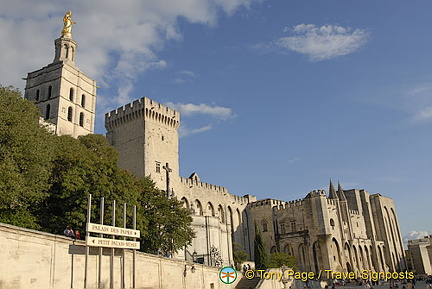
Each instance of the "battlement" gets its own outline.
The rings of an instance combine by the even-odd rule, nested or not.
[[[131,103],[125,105],[105,114],[105,126],[107,131],[111,131],[115,128],[133,120],[140,118],[146,118],[144,119],[160,123],[177,129],[180,124],[180,113],[177,111],[161,104],[148,98],[144,97],[143,98],[136,100]]]
[[[227,188],[220,186],[215,185],[199,181],[194,180],[189,178],[180,177],[180,182],[184,184],[198,186],[196,187],[200,187],[218,192],[224,193],[228,193],[228,192]]]
[[[284,210],[286,209],[300,207],[304,205],[304,199],[299,199],[295,200],[292,200],[287,202],[283,202],[283,204],[281,204],[274,210]]]
[[[287,203],[284,201],[272,199],[264,199],[262,200],[256,201],[252,203],[251,202],[251,207],[269,206],[271,207],[276,206],[276,207],[283,206]]]
[[[351,215],[355,215],[359,216],[360,214],[361,213],[357,210],[349,210],[349,214]]]
[[[327,200],[327,204],[329,205],[333,205],[336,206],[338,201],[337,199],[325,199]]]

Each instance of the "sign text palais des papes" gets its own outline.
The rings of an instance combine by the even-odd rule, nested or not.
[[[111,235],[127,237],[134,238],[140,238],[140,231],[138,230],[117,227],[111,226],[92,223],[87,223],[87,232],[97,233]],[[140,243],[136,241],[132,241],[113,239],[99,238],[88,236],[86,239],[86,246],[103,247],[113,248],[132,249],[140,249]]]

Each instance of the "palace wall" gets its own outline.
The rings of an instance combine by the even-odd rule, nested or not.
[[[76,241],[61,235],[55,235],[22,228],[0,223],[0,260],[0,289],[38,289],[43,288],[62,289],[66,288],[79,289],[84,288],[85,248],[85,242],[81,240]],[[234,288],[236,284],[226,285],[219,281],[218,268],[211,267],[173,259],[136,252],[136,289],[189,288]],[[91,248],[88,263],[88,288],[96,288],[98,278],[99,248]],[[109,288],[110,282],[110,259],[111,249],[104,249],[102,259],[101,288]],[[114,288],[121,288],[121,276],[122,250],[116,249],[114,260]],[[126,272],[125,277],[125,288],[132,288],[132,254],[131,250],[126,250],[125,266]],[[190,269],[193,264],[195,268],[194,272]]]

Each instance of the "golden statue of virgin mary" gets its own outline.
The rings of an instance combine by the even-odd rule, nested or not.
[[[72,26],[72,24],[74,24],[77,22],[72,21],[71,17],[72,13],[71,11],[67,11],[63,19],[64,25],[62,32],[62,37],[66,37],[71,38],[72,36],[71,32]]]

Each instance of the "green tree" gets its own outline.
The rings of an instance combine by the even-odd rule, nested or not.
[[[272,268],[279,268],[283,266],[284,265],[295,270],[297,269],[296,265],[296,261],[295,257],[286,253],[275,252],[277,253],[271,253],[270,258],[269,267]]]
[[[255,229],[254,250],[254,256],[255,266],[257,270],[266,270],[268,267],[268,257],[262,237],[260,230],[259,230],[257,225],[255,222]]]
[[[233,243],[233,257],[235,265],[237,270],[241,270],[241,264],[247,260],[249,256],[245,251],[243,246],[241,244],[234,242]]]
[[[53,154],[51,142],[54,137],[39,125],[39,111],[35,105],[22,98],[20,92],[12,87],[4,87],[0,85],[0,221],[19,226],[35,229],[39,228],[34,212],[42,201],[47,197],[47,191],[50,186],[49,180],[52,167],[51,161]]]
[[[141,192],[139,202],[141,205],[139,212],[145,216],[148,222],[148,226],[142,238],[142,247],[145,252],[152,253],[161,252],[162,254],[175,253],[180,249],[191,244],[192,240],[196,235],[191,226],[192,219],[190,211],[182,206],[182,203],[175,198],[167,199],[165,192],[156,188],[154,182],[148,177],[144,177],[140,182]]]
[[[51,179],[51,186],[49,192],[49,196],[41,207],[39,217],[42,228],[47,231],[54,233],[61,233],[67,224],[81,230],[85,229],[87,203],[89,193],[93,195],[92,210],[92,222],[99,222],[100,207],[99,202],[102,196],[108,205],[112,200],[116,200],[119,206],[123,203],[127,203],[131,205],[136,205],[140,191],[135,178],[129,173],[118,168],[117,163],[118,155],[114,148],[109,145],[105,137],[101,135],[88,135],[75,139],[69,136],[56,137],[55,144],[56,149]],[[111,224],[111,211],[107,211],[104,222]],[[122,213],[117,213],[116,222],[120,224]],[[145,224],[141,216],[137,219],[138,223]]]
[[[35,105],[21,98],[19,91],[11,87],[0,86],[0,221],[24,227],[38,229],[57,234],[62,233],[67,224],[84,231],[85,227],[88,195],[93,195],[91,222],[99,222],[100,199],[104,196],[107,209],[104,218],[104,224],[112,224],[112,211],[109,204],[113,200],[117,201],[117,212],[121,212],[122,203],[127,203],[129,212],[127,222],[131,226],[131,207],[137,205],[137,227],[142,233],[142,249],[148,252],[174,252],[190,244],[195,235],[191,227],[192,218],[189,210],[183,208],[182,203],[175,199],[167,199],[164,192],[157,189],[149,177],[139,180],[127,171],[121,169],[117,166],[118,154],[108,143],[107,139],[101,135],[87,135],[75,139],[69,136],[57,136],[50,133],[43,127],[39,125],[39,111]],[[116,225],[120,227],[123,222],[121,213],[116,213]]]

